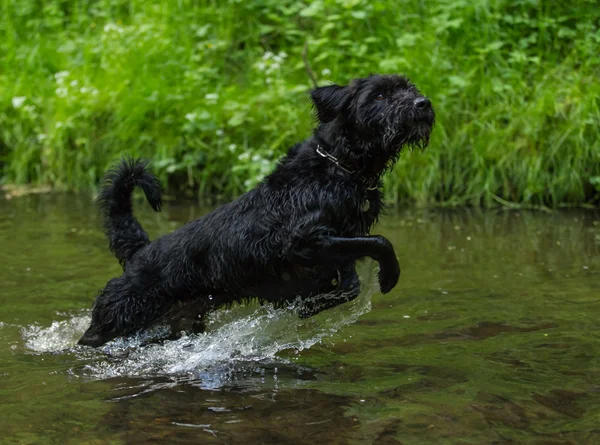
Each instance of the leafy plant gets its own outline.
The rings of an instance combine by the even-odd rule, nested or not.
[[[0,51],[0,174],[4,183],[47,183],[59,188],[84,189],[95,186],[105,169],[123,154],[148,157],[171,191],[190,190],[204,197],[228,198],[249,189],[273,168],[278,158],[295,142],[309,136],[313,122],[306,93],[312,87],[302,59],[303,45],[308,42],[310,61],[320,83],[343,82],[374,72],[406,73],[433,101],[439,119],[428,151],[404,155],[386,183],[389,200],[400,203],[496,205],[503,202],[550,206],[598,201],[600,169],[600,53],[599,6],[596,0],[582,0],[563,4],[530,0],[447,0],[419,1],[315,0],[195,1],[143,0],[7,0],[2,3]]]

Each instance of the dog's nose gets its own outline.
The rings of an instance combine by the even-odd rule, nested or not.
[[[427,107],[431,105],[431,103],[429,99],[425,97],[418,97],[413,101],[414,105],[418,108],[423,108]]]

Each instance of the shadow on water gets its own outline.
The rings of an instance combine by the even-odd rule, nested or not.
[[[600,215],[591,211],[564,211],[551,214],[519,211],[404,211],[386,217],[376,231],[392,240],[404,271],[398,287],[386,296],[376,293],[375,266],[366,261],[361,268],[365,291],[354,302],[305,321],[298,319],[294,307],[277,310],[256,305],[219,311],[212,315],[207,333],[174,341],[145,344],[144,337],[117,341],[97,350],[73,346],[89,320],[89,308],[96,291],[120,269],[107,250],[89,197],[78,195],[46,195],[0,201],[0,395],[0,443],[162,443],[423,444],[600,444],[600,338],[597,327],[600,310]],[[153,238],[205,213],[194,205],[172,204],[160,215],[139,204],[136,213]]]

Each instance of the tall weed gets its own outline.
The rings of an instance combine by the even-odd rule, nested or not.
[[[427,152],[406,153],[385,183],[389,199],[396,203],[493,205],[511,203],[551,206],[597,202],[600,195],[600,4],[594,0],[583,0],[566,3],[535,0],[386,0],[375,2],[364,0],[233,0],[218,2],[183,0],[3,0],[0,17],[0,173],[3,183],[49,183],[59,188],[84,189],[95,186],[105,169],[122,154],[147,156],[172,191],[184,191],[204,197],[228,198],[249,189],[267,173],[292,143],[309,136],[313,122],[306,92],[311,86],[302,58],[302,46],[308,41],[310,62],[320,84],[342,82],[374,72],[408,74],[433,101],[439,119]]]

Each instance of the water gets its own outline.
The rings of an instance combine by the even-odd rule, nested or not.
[[[84,195],[41,195],[0,201],[0,444],[135,444],[140,443],[285,444],[600,444],[600,213],[580,210],[549,213],[522,211],[405,211],[388,215],[375,230],[392,240],[404,271],[398,286],[385,297],[377,292],[375,264],[366,260],[360,268],[365,289],[357,300],[308,320],[299,320],[293,307],[277,310],[253,305],[215,312],[209,321],[207,333],[165,343],[149,343],[142,337],[116,341],[98,350],[73,346],[87,325],[92,298],[109,278],[119,273],[119,266],[108,252],[90,198]],[[167,232],[205,212],[194,205],[170,204],[164,213],[155,214],[139,203],[137,213],[152,236]]]

